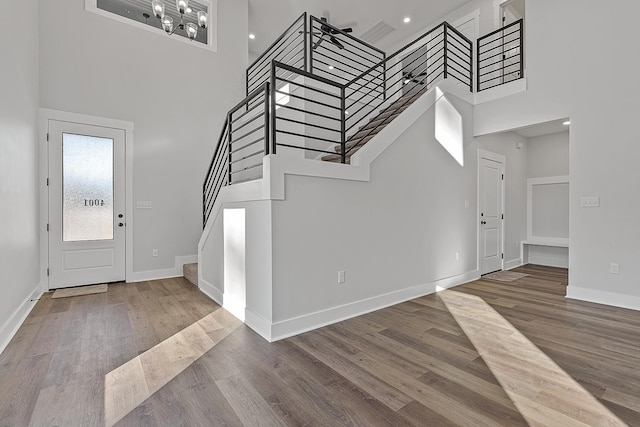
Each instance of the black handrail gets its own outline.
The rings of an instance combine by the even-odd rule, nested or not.
[[[307,71],[308,55],[308,41],[307,12],[304,12],[259,56],[249,65],[246,71],[246,93],[249,94],[250,88],[256,84],[261,84],[264,82],[251,82],[251,73],[258,68],[265,65],[268,67],[271,60],[276,59],[278,55],[273,55],[274,53],[279,47],[280,42],[286,38],[288,39],[293,33],[294,37],[294,40],[301,35],[302,54],[302,61],[301,68]],[[291,43],[285,47],[285,49],[289,47]],[[267,63],[262,65],[266,59]],[[294,34],[298,31],[298,35]],[[269,58],[271,54],[273,57]]]
[[[431,34],[435,31],[439,29],[444,23],[433,28],[426,33],[420,36],[400,49],[384,59],[380,61],[370,68],[377,68],[387,63],[392,59],[399,55],[406,50],[415,44]],[[347,83],[346,86],[350,86],[352,84],[356,81],[362,78],[370,72],[370,69],[362,73]]]
[[[440,78],[446,78],[450,77],[460,81],[472,91],[472,55],[473,43],[446,21],[417,38],[380,62],[370,69],[345,85],[347,90],[354,88],[368,88],[362,94],[346,103],[349,110],[358,104],[357,109],[351,112],[347,120],[346,133],[350,132],[367,119],[370,113],[381,107],[386,100],[398,96],[403,97],[420,93],[419,88],[428,88]],[[398,61],[400,69],[384,77],[384,97],[375,94],[381,89],[382,83],[375,83],[377,77],[371,78],[373,73],[386,64],[409,50],[413,51],[407,55],[411,62],[406,63]],[[379,127],[386,124],[384,120],[374,127],[364,126],[368,129],[363,136],[361,131],[357,131],[355,135],[361,135],[359,139],[363,140],[376,133]],[[414,83],[416,87],[405,89],[406,83]],[[405,81],[405,73],[413,77]],[[416,55],[415,59],[409,55]],[[416,78],[418,74],[423,78]],[[468,50],[468,54],[462,50]]]
[[[287,135],[295,139],[303,138],[323,143],[335,144],[340,141],[328,138],[327,135],[319,135],[315,132],[340,133],[339,129],[334,129],[335,121],[341,121],[339,114],[344,113],[341,107],[341,97],[344,89],[343,85],[325,77],[276,61],[272,61],[271,80],[272,91],[271,96],[271,152],[275,154],[278,146],[293,148],[302,148],[293,144],[278,142],[277,134]],[[276,101],[276,95],[279,91],[279,83],[284,83],[297,88],[305,88],[305,96],[289,93],[290,100],[299,100],[303,102],[304,108],[287,105],[279,105]],[[280,125],[285,123],[304,125],[306,130],[307,134],[284,129]],[[305,114],[305,124],[295,117],[286,117],[286,111]],[[330,153],[329,151],[306,146],[306,150],[317,152]],[[287,72],[290,77],[281,76],[280,70]],[[304,83],[296,81],[296,77],[304,77]],[[312,123],[311,119],[325,121],[322,123]],[[323,98],[333,99],[336,105],[330,104],[328,100]],[[330,88],[334,89],[338,94],[331,93]],[[276,113],[278,109],[282,110],[280,114]]]
[[[346,74],[356,75],[368,69],[386,56],[384,51],[324,21],[310,15],[309,22],[310,35],[309,40],[310,47],[309,54],[309,71],[314,74],[322,73],[342,83],[346,83],[349,79],[340,74],[340,70]],[[352,68],[355,74],[348,70],[336,66],[337,63]],[[342,45],[342,48],[336,48],[332,38]],[[322,38],[326,41],[320,45]],[[350,61],[354,64],[346,64]],[[337,58],[342,58],[342,61]]]
[[[262,163],[263,156],[269,153],[269,110],[268,106],[270,90],[270,82],[266,82],[253,91],[243,100],[230,109],[226,116],[218,141],[203,184],[203,227],[205,226],[221,188],[248,179],[236,179],[235,176],[239,174],[255,168]],[[258,108],[260,104],[249,105],[255,100],[262,96],[265,98],[262,112],[252,116],[247,116],[253,111]],[[258,151],[244,152],[247,148],[252,147],[261,142],[265,145]],[[249,166],[244,166],[243,163],[257,156],[260,160]],[[262,137],[248,141],[244,140],[262,130]],[[261,115],[265,118],[262,124],[255,123]],[[234,118],[235,113],[244,110],[239,116]],[[234,123],[242,123],[234,128]]]

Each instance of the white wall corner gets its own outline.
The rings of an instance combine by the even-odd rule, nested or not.
[[[567,298],[577,300],[590,302],[622,308],[640,311],[640,297],[622,294],[614,293],[579,287],[569,285],[567,288]]]
[[[474,270],[463,274],[420,285],[414,286],[389,293],[357,301],[347,304],[293,318],[271,323],[271,330],[270,341],[276,341],[361,315],[407,301],[470,282],[480,278],[480,270]],[[259,325],[264,331],[265,325]]]
[[[261,336],[266,340],[270,342],[274,341],[272,337],[272,323],[266,319],[259,316],[247,309],[245,311],[245,324]]]
[[[43,294],[42,288],[42,284],[38,283],[33,291],[27,299],[16,309],[5,323],[0,328],[0,354],[2,353],[13,338],[26,319],[29,314],[35,306],[37,302]]]

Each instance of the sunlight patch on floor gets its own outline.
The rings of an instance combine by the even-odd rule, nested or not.
[[[109,427],[115,424],[192,364],[236,329],[225,329],[217,319],[223,314],[222,310],[217,310],[191,325],[121,366],[110,372],[105,377],[105,393],[104,397],[105,413],[105,426]]]
[[[569,375],[480,297],[446,289],[438,295],[483,359],[491,371],[530,426],[539,426],[560,425],[568,427],[573,426],[622,426],[626,425]]]

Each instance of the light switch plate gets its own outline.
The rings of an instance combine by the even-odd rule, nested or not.
[[[600,201],[598,196],[590,196],[588,197],[581,197],[581,207],[599,207],[600,205]]]
[[[139,209],[151,209],[152,207],[152,202],[150,201],[137,201],[136,204],[136,208]]]

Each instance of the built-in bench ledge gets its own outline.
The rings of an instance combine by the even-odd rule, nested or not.
[[[550,247],[565,248],[569,248],[569,238],[554,238],[537,237],[521,241],[520,250],[521,259],[523,264],[527,264],[530,262],[529,255],[529,250],[530,246],[541,246]],[[545,263],[544,265],[549,265]]]

